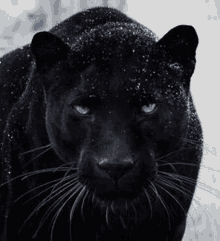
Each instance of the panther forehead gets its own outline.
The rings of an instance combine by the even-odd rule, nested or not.
[[[113,69],[111,75],[108,75],[104,72],[99,72],[98,68],[93,64],[88,67],[84,72],[80,74],[80,78],[79,85],[75,88],[78,89],[79,95],[85,96],[88,98],[98,97],[102,99],[107,97],[107,96],[115,98],[119,97],[120,98],[126,98],[130,100],[135,99],[137,102],[137,96],[139,101],[143,100],[141,99],[152,98],[157,99],[161,97],[158,90],[150,84],[151,80],[147,77],[145,69],[138,71],[137,72],[137,68],[133,68],[128,65],[122,69],[118,69],[116,64]]]
[[[76,38],[73,44],[70,44],[72,50],[81,51],[87,46],[96,45],[100,42],[104,43],[109,42],[118,41],[118,44],[130,43],[134,42],[139,45],[143,44],[148,45],[158,40],[158,37],[149,29],[139,24],[129,23],[123,23],[115,22],[117,23],[110,22],[103,25],[99,25],[94,28],[84,32],[80,36]]]
[[[142,65],[143,62],[147,62],[149,58],[149,54],[152,50],[157,38],[155,34],[147,28],[138,26],[134,24],[118,23],[108,23],[103,26],[99,26],[89,31],[84,32],[83,34],[76,38],[75,42],[71,46],[71,51],[69,55],[69,62],[71,63],[79,69],[82,70],[88,67],[91,63],[95,63],[101,67],[101,66],[107,70],[110,65],[114,62],[121,62],[122,67],[128,60],[133,58],[133,62],[134,64],[138,62]]]

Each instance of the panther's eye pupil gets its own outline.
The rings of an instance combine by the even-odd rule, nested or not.
[[[74,106],[75,111],[82,115],[87,115],[90,111],[91,110],[87,107],[85,106],[81,106],[75,105],[77,106]]]
[[[143,112],[148,114],[152,112],[156,109],[156,105],[154,102],[153,104],[145,105],[142,106],[141,109]]]

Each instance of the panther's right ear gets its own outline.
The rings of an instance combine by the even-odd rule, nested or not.
[[[68,55],[69,50],[69,46],[62,41],[61,39],[54,35],[48,32],[40,32],[36,34],[35,34],[32,41],[31,46],[31,51],[33,55],[36,62],[37,71],[40,71],[43,67],[48,66],[50,66],[56,62],[62,60],[66,60]]]
[[[192,26],[186,25],[180,25],[172,29],[163,37],[157,42],[156,47],[157,45],[157,50],[161,50],[166,52],[170,54],[170,56],[173,60],[174,61],[180,62],[184,64],[188,64],[191,61],[195,62],[196,49],[198,45],[198,38],[197,34],[195,30]]]

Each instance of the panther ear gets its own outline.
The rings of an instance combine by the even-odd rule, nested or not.
[[[195,30],[192,26],[185,25],[181,25],[172,29],[159,40],[156,45],[160,50],[165,50],[170,56],[173,60],[183,64],[183,65],[187,65],[190,64],[188,63],[195,64],[195,58],[196,50],[198,43],[198,38],[197,34]]]
[[[62,60],[66,60],[68,55],[69,46],[64,43],[61,39],[52,34],[48,32],[40,32],[36,34],[35,34],[32,41],[31,46],[31,50],[36,62],[37,70],[38,71],[39,71],[45,66],[50,66],[56,62]]]

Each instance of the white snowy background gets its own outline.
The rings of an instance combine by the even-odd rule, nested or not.
[[[189,214],[186,232],[184,237],[184,241],[215,241],[220,240],[220,143],[220,87],[220,56],[220,0],[127,0],[127,5],[124,6],[124,12],[152,30],[160,37],[172,28],[181,24],[186,24],[194,26],[199,36],[199,44],[197,52],[197,64],[195,72],[192,78],[191,87],[193,98],[203,127],[205,144],[203,160],[199,178],[199,182],[207,184],[206,185],[197,185],[203,187],[209,191],[205,191],[198,187]],[[0,0],[0,55],[30,42],[33,35],[36,31],[49,29],[53,24],[66,18],[84,7],[93,7],[101,4],[101,0],[87,0],[82,1],[62,0],[58,19],[54,18],[50,4],[56,0]],[[109,0],[109,6],[117,7],[119,0]],[[42,22],[46,17],[47,21]],[[39,8],[40,4],[44,8]],[[36,24],[39,19],[39,25]],[[34,29],[35,26],[39,27]]]

